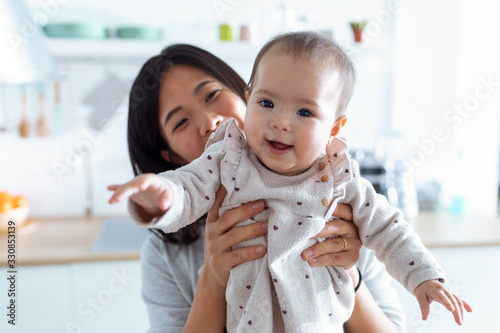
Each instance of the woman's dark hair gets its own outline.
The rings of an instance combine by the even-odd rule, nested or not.
[[[233,69],[220,59],[212,54],[200,48],[185,44],[174,44],[164,49],[160,54],[149,59],[140,70],[132,86],[129,98],[128,128],[127,134],[129,154],[134,174],[153,173],[157,174],[169,170],[174,170],[182,165],[165,161],[161,155],[162,150],[167,151],[173,161],[179,160],[159,131],[159,100],[161,83],[165,73],[171,68],[177,65],[189,65],[204,72],[218,81],[244,100],[245,82]],[[182,244],[188,244],[198,239],[200,235],[200,223],[196,222],[174,233],[167,234],[155,229],[151,229],[165,241]]]

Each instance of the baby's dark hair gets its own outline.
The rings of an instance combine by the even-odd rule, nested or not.
[[[329,68],[339,74],[338,87],[339,91],[338,95],[339,103],[337,111],[337,117],[344,114],[354,90],[356,75],[352,61],[335,41],[319,33],[306,31],[300,32],[290,32],[276,36],[267,42],[259,52],[255,60],[250,79],[246,87],[246,91],[251,92],[259,64],[263,57],[271,50],[279,54],[290,55],[297,58],[317,62],[321,62],[325,64],[325,68]]]

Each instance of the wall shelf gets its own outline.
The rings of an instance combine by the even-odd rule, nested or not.
[[[134,61],[144,61],[154,55],[159,53],[164,48],[173,43],[169,41],[124,40],[116,39],[90,40],[82,39],[53,38],[47,40],[49,49],[56,59],[64,61],[106,61],[111,60]],[[261,46],[256,46],[240,42],[218,42],[220,43],[202,44],[194,44],[209,51],[226,60],[230,59],[234,61],[248,61],[252,63]]]
[[[112,39],[93,40],[85,39],[57,38],[52,38],[47,40],[49,49],[58,60],[67,61],[107,61],[111,60],[126,61],[144,61],[154,55],[159,53],[164,48],[174,42],[165,40],[159,41]],[[247,62],[252,64],[262,45],[253,45],[243,42],[235,41],[233,42],[221,42],[201,44],[199,43],[192,43],[213,53],[226,61],[235,62]],[[377,47],[349,44],[342,45],[355,60],[361,58],[374,56],[383,54],[383,50]]]

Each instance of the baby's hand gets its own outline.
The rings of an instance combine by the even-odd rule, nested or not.
[[[167,183],[158,176],[154,174],[143,174],[122,185],[111,185],[106,188],[111,191],[115,192],[109,200],[109,203],[112,204],[123,200],[129,198],[142,207],[147,214],[151,217],[159,216],[169,209],[173,200],[173,193]]]
[[[456,295],[451,292],[445,285],[437,280],[429,280],[419,285],[415,290],[415,294],[420,306],[423,320],[427,320],[429,313],[429,307],[432,302],[435,301],[440,303],[453,313],[456,322],[460,325],[462,325],[463,319],[464,309],[468,312],[472,312],[471,306]]]

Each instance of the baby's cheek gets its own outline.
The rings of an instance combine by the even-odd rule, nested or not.
[[[300,140],[299,140],[298,144],[302,153],[302,158],[307,159],[313,161],[322,153],[323,153],[326,147],[327,139],[325,143],[322,137],[318,135],[310,134],[312,135],[306,136]]]

